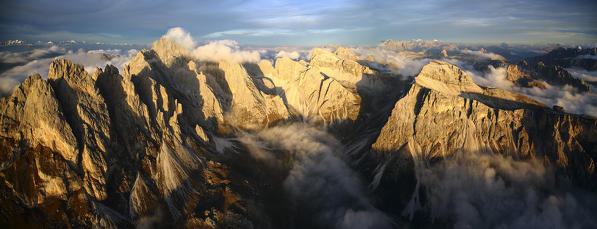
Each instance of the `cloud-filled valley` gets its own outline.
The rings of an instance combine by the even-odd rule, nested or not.
[[[577,189],[561,181],[557,181],[552,167],[547,167],[537,161],[518,161],[505,156],[482,152],[467,152],[452,158],[448,158],[437,164],[417,171],[420,181],[426,188],[429,201],[425,207],[429,209],[431,217],[437,219],[453,218],[455,222],[454,228],[580,228],[597,226],[597,222],[593,216],[597,199],[591,194],[585,191]]]

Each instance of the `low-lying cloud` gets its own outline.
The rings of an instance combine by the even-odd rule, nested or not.
[[[489,70],[485,73],[480,73],[470,69],[465,71],[477,84],[490,87],[502,89],[526,95],[551,107],[555,105],[563,107],[568,112],[578,114],[585,114],[597,117],[597,95],[594,91],[584,92],[580,92],[574,87],[567,85],[562,86],[552,85],[546,82],[542,81],[546,88],[533,87],[529,88],[516,86],[513,83],[506,79],[507,73],[505,68],[495,68],[492,66],[488,66]],[[579,75],[574,73],[573,75]]]
[[[309,60],[311,55],[312,47],[276,47],[274,48],[264,48],[258,49],[259,54],[260,52],[261,59],[271,60],[274,64],[277,58],[287,57],[294,60]]]
[[[242,63],[243,62],[257,63],[261,59],[258,51],[242,50],[237,42],[232,40],[221,40],[211,41],[204,45],[197,46],[197,43],[187,31],[179,27],[178,27],[167,30],[169,31],[162,38],[167,38],[172,40],[186,49],[190,52],[192,56],[200,60],[213,61],[229,61]]]
[[[502,56],[501,55],[489,52],[477,51],[470,50],[468,49],[463,49],[465,50],[460,50],[461,53],[470,55],[482,58],[482,59],[499,60],[504,60],[506,59]]]
[[[363,191],[365,187],[355,172],[351,170],[343,158],[342,151],[343,147],[336,139],[326,132],[304,123],[296,123],[265,129],[256,133],[246,135],[240,139],[249,149],[254,157],[274,166],[285,165],[284,158],[290,158],[290,163],[287,168],[290,174],[285,178],[283,185],[286,191],[293,201],[294,205],[300,206],[299,209],[308,209],[308,212],[301,212],[302,215],[308,214],[308,220],[323,228],[391,228],[391,221],[382,212],[373,207]]]
[[[577,59],[597,59],[597,55],[580,55],[575,58]]]
[[[67,52],[64,47],[60,47],[56,45],[51,46],[46,48],[47,47],[36,48],[31,50],[17,51],[0,51],[0,63],[16,64],[21,63],[25,63],[32,60],[37,59],[60,55]]]
[[[552,169],[544,166],[540,161],[519,161],[497,154],[473,153],[465,153],[457,158],[447,158],[435,165],[418,171],[419,180],[426,189],[428,196],[427,208],[434,219],[454,219],[454,228],[593,228],[597,226],[595,215],[597,203],[594,196],[555,181],[556,177]]]
[[[504,89],[505,90],[513,90],[516,85],[507,79],[507,72],[506,68],[500,67],[502,68],[496,68],[492,66],[488,66],[489,70],[485,73],[479,73],[472,70],[464,70],[473,80],[476,84],[488,87]]]
[[[129,62],[133,55],[132,53],[136,53],[136,49],[126,50],[128,51],[114,50],[110,50],[109,53],[113,56],[106,56],[104,50],[98,50],[84,51],[81,49],[76,52],[68,51],[67,53],[53,57],[50,57],[31,60],[22,65],[14,67],[0,74],[0,96],[6,96],[11,94],[15,87],[29,76],[36,73],[40,74],[42,77],[46,78],[48,73],[50,64],[54,59],[61,58],[67,59],[72,61],[75,63],[83,65],[85,69],[89,74],[93,74],[96,68],[102,68],[108,64],[113,65],[121,71],[123,70],[124,64]],[[39,49],[35,49],[31,54],[37,56],[42,55],[38,53],[49,53],[58,50],[65,50],[58,48],[52,48],[57,46],[53,46],[48,49],[50,51],[34,51]]]
[[[432,59],[426,58],[419,58],[417,57],[413,58],[401,53],[381,48],[371,48],[359,47],[354,49],[353,49],[360,58],[366,60],[371,58],[369,57],[373,57],[374,61],[370,63],[376,68],[381,69],[385,68],[398,74],[405,76],[414,76],[420,72],[423,66],[427,64],[432,61]],[[377,64],[381,64],[385,66],[375,65]]]
[[[583,80],[587,82],[596,83],[597,83],[597,71],[588,71],[584,69],[578,68],[567,68],[566,70],[576,78],[582,79]]]
[[[300,58],[301,56],[299,52],[295,51],[288,51],[282,50],[278,52],[275,57],[278,58],[287,57],[291,59],[296,60]]]

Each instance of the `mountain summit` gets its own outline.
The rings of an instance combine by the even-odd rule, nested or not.
[[[368,216],[376,221],[357,220],[363,228],[378,228],[414,225],[438,226],[409,220],[402,212],[414,202],[434,201],[414,198],[423,192],[421,175],[425,166],[462,155],[502,155],[522,161],[536,161],[545,166],[553,166],[558,178],[591,191],[597,186],[594,161],[597,157],[597,120],[550,109],[543,104],[525,96],[499,89],[481,87],[459,68],[448,63],[433,61],[426,65],[414,79],[403,80],[399,75],[380,71],[362,61],[349,49],[341,47],[332,52],[325,49],[314,49],[309,62],[279,58],[273,63],[264,59],[260,63],[215,62],[196,59],[189,51],[171,40],[164,38],[155,42],[151,50],[141,50],[122,71],[110,65],[89,75],[82,66],[60,58],[51,63],[47,81],[38,75],[29,76],[9,97],[0,98],[0,195],[0,221],[9,227],[95,227],[110,228],[145,227],[238,228],[321,227],[346,227],[355,218]],[[422,209],[418,217],[432,217],[429,209]],[[407,45],[389,42],[384,44],[399,48]],[[361,183],[370,183],[369,191],[362,190]],[[421,43],[417,46],[429,46],[435,43]]]

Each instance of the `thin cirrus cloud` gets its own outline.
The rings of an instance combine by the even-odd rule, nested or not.
[[[56,3],[37,0],[24,0],[4,3],[0,13],[0,39],[57,40],[79,39],[92,41],[149,43],[159,37],[166,28],[181,26],[197,36],[206,39],[225,39],[236,40],[243,44],[278,45],[319,45],[327,43],[358,44],[374,44],[383,39],[404,39],[421,38],[429,40],[436,39],[451,41],[498,42],[548,42],[593,44],[597,43],[596,11],[597,1],[541,1],[535,0],[522,2],[513,0],[501,1],[404,1],[398,2],[375,0],[316,1],[312,0],[296,2],[224,0],[215,2],[207,1],[183,1],[171,2],[163,0],[129,1],[79,1],[69,0]],[[61,17],[47,17],[48,14]]]

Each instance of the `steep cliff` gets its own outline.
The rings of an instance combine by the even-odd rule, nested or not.
[[[267,61],[259,64],[228,62],[208,62],[194,59],[188,51],[171,40],[162,39],[155,42],[152,50],[142,50],[126,65],[122,74],[113,66],[97,69],[90,76],[82,66],[61,58],[51,63],[47,81],[36,75],[29,77],[11,96],[0,99],[1,157],[2,224],[14,227],[42,227],[46,224],[56,227],[127,227],[137,225],[204,227],[243,226],[271,227],[271,222],[265,214],[266,208],[261,203],[267,199],[260,190],[271,182],[267,175],[257,172],[259,166],[246,168],[237,163],[255,160],[246,154],[233,157],[220,152],[231,150],[223,137],[231,137],[242,131],[262,129],[277,122],[301,117],[318,122],[333,122],[341,120],[355,120],[359,114],[361,100],[356,88],[357,77],[350,83],[339,82],[336,78],[355,77],[366,68],[351,60],[350,69],[343,65],[333,65],[326,68],[330,75],[326,75],[319,67],[279,58],[275,69]],[[344,61],[331,53],[323,53],[336,61]],[[231,149],[242,150],[238,144]]]
[[[373,216],[379,221],[368,225],[399,226],[408,221],[399,214],[419,191],[418,169],[463,154],[477,153],[505,155],[521,161],[535,160],[556,168],[558,174],[587,189],[597,188],[594,160],[597,156],[597,122],[592,119],[549,109],[545,105],[521,95],[502,90],[478,86],[463,71],[452,65],[435,61],[425,66],[412,82],[401,81],[399,76],[381,72],[361,64],[359,58],[349,49],[340,47],[333,53],[323,49],[315,49],[310,62],[279,58],[273,63],[265,59],[258,63],[212,62],[197,59],[186,49],[167,38],[155,42],[151,50],[141,50],[121,72],[109,65],[89,75],[83,67],[67,60],[57,59],[51,63],[47,81],[38,75],[29,76],[9,97],[0,99],[0,223],[9,227],[99,227],[124,228],[137,226],[221,228],[275,228],[288,225],[324,227],[346,225],[357,215]],[[361,174],[370,185],[371,195],[360,188]],[[326,198],[334,203],[318,202]]]
[[[551,166],[555,166],[562,176],[567,177],[577,184],[589,188],[597,188],[597,176],[595,172],[595,160],[597,156],[597,121],[579,116],[558,112],[545,107],[541,104],[526,97],[497,89],[482,88],[473,83],[471,78],[454,66],[441,62],[432,62],[425,66],[415,80],[407,94],[396,103],[389,118],[367,156],[368,160],[363,164],[379,163],[375,172],[380,172],[383,165],[384,175],[380,173],[373,184],[384,186],[389,190],[400,185],[413,187],[416,182],[415,171],[417,166],[424,166],[448,158],[458,158],[462,154],[481,153],[506,155],[518,160],[537,160]],[[397,200],[405,204],[411,197],[407,195]]]

